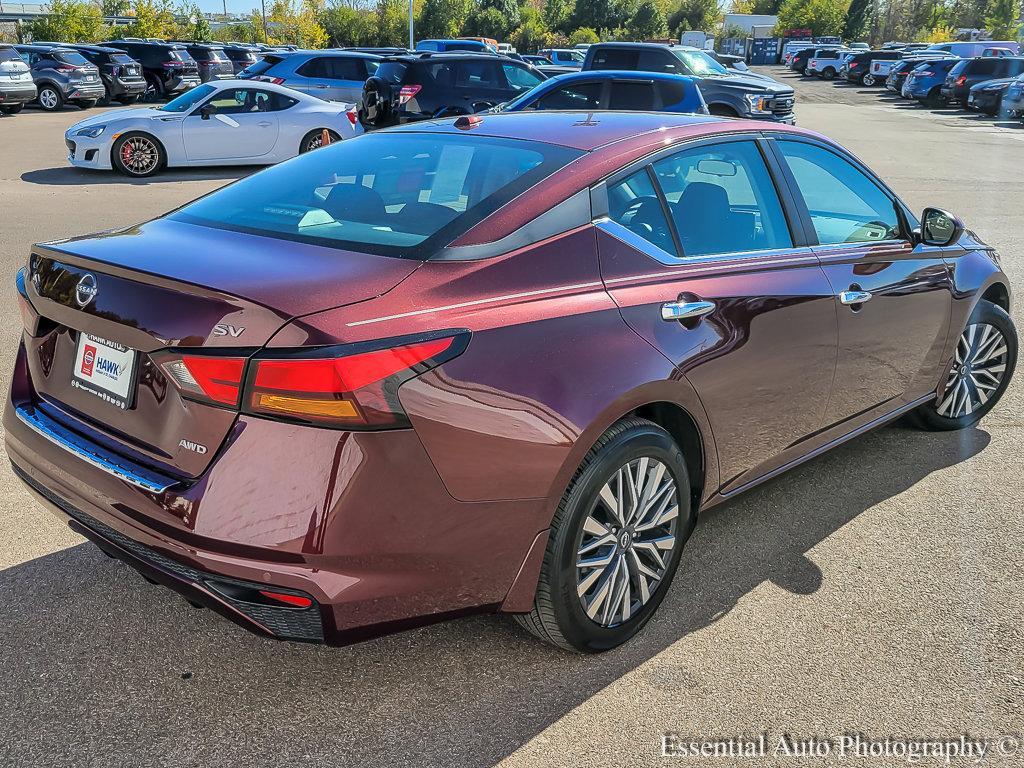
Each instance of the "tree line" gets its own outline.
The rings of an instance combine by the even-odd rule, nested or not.
[[[172,0],[50,0],[47,15],[22,25],[22,37],[63,42],[97,42],[117,36],[294,44],[306,48],[345,46],[404,46],[408,44],[408,0],[270,0],[265,19],[258,8],[246,20],[212,28],[208,18],[192,0],[175,5]],[[722,18],[717,0],[413,0],[416,39],[479,36],[512,43],[521,52],[606,40],[677,39],[683,31],[696,30],[733,36],[739,31],[720,28]],[[987,28],[995,39],[1014,39],[1020,32],[1021,0],[732,0],[730,12],[778,15],[777,35],[793,29],[809,30],[814,36],[835,35],[847,40],[869,40],[876,44],[890,40],[940,42],[953,39],[958,28]],[[112,16],[131,17],[130,25],[111,28],[103,19]]]

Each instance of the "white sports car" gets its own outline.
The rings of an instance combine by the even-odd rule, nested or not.
[[[363,130],[357,116],[356,105],[327,101],[274,84],[247,80],[226,80],[207,83],[188,91],[162,106],[108,111],[74,124],[65,134],[69,163],[81,168],[114,169],[133,177],[147,177],[166,167],[226,165],[270,165],[322,146],[325,130],[332,142],[361,134]]]

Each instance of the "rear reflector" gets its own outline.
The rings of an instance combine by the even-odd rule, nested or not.
[[[300,608],[308,608],[313,604],[310,598],[302,596],[265,590],[259,590],[260,594],[273,600],[292,606]]]

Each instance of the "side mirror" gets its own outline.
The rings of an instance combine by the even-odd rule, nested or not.
[[[205,105],[200,109],[200,113],[201,119],[205,120],[209,120],[215,111],[213,105]]]
[[[965,229],[964,223],[957,217],[952,214],[937,208],[925,208],[922,217],[920,243],[933,246],[947,246],[959,240]]]

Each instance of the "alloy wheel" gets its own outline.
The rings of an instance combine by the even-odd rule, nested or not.
[[[38,98],[42,107],[47,110],[52,110],[56,109],[59,103],[59,99],[56,92],[49,88],[45,88],[39,93]]]
[[[147,138],[142,136],[133,136],[126,140],[120,148],[120,159],[125,168],[133,174],[145,174],[154,170],[159,162],[159,152],[155,144]]]
[[[998,389],[1006,372],[1008,347],[1002,332],[994,326],[987,323],[973,323],[968,325],[959,339],[954,360],[946,383],[945,396],[936,408],[939,415],[954,419],[969,415],[987,403],[989,399]]]
[[[577,542],[576,571],[578,597],[587,616],[602,627],[612,627],[626,622],[646,604],[662,583],[668,566],[668,559],[676,544],[679,515],[678,491],[675,479],[663,462],[643,456],[624,465],[603,485],[592,505]]]

